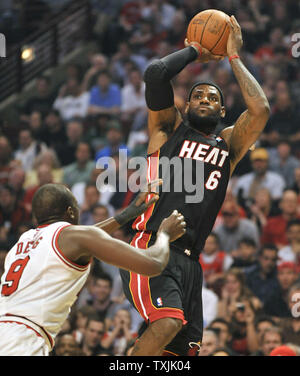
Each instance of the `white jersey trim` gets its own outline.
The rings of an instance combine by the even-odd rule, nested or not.
[[[58,239],[61,232],[64,228],[71,226],[70,224],[66,224],[68,225],[63,225],[57,228],[52,238],[52,248],[58,257],[63,263],[71,268],[81,272],[83,272],[87,270],[91,262],[91,260],[87,265],[81,266],[83,265],[79,265],[72,261],[66,258],[61,250],[58,245]]]

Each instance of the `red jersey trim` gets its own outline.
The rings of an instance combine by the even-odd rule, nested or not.
[[[26,326],[28,328],[34,331],[36,334],[45,339],[46,343],[50,349],[51,350],[54,346],[54,341],[44,328],[38,325],[25,317],[19,316],[8,313],[1,317],[0,318],[0,322],[14,322],[18,324],[22,324]],[[30,323],[40,330],[40,332],[36,329],[29,325],[28,323]],[[19,321],[18,321],[14,318],[25,320],[27,322]]]
[[[78,271],[84,272],[83,271],[87,270],[92,260],[86,265],[82,266],[77,264],[71,260],[68,259],[63,253],[58,244],[58,239],[61,232],[64,228],[71,226],[72,225],[64,225],[58,228],[57,228],[52,238],[52,247],[54,251],[61,261],[66,265]]]

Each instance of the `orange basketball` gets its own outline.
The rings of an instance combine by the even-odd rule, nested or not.
[[[226,22],[229,17],[228,15],[221,11],[213,9],[209,9],[201,12],[194,16],[190,22],[187,31],[187,38],[189,42],[195,41],[199,43],[213,54],[216,55],[226,55],[227,46],[227,42],[230,29]]]

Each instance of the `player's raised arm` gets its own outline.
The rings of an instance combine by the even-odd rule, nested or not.
[[[164,219],[157,234],[156,242],[152,246],[145,250],[136,248],[126,243],[111,237],[105,232],[93,226],[71,226],[64,228],[58,240],[58,244],[63,253],[69,258],[78,262],[86,262],[89,257],[95,257],[107,263],[112,264],[120,268],[132,271],[136,273],[148,276],[154,276],[160,274],[167,264],[169,259],[169,242],[173,241],[182,236],[185,232],[185,228],[186,224],[182,215],[175,210],[168,218]]]
[[[174,95],[171,80],[184,69],[187,65],[193,61],[206,62],[210,60],[219,60],[224,57],[210,54],[210,52],[195,42],[187,43],[185,48],[168,55],[161,59],[153,61],[147,68],[144,75],[144,79],[146,86],[145,95],[148,108],[148,126],[150,138],[150,148],[152,143],[157,141],[153,139],[153,134],[158,134],[158,138],[164,138],[163,142],[171,135],[182,120],[181,115],[174,105]]]
[[[236,165],[258,138],[265,126],[269,117],[270,109],[268,101],[262,89],[257,81],[244,65],[238,55],[243,43],[241,30],[240,26],[233,15],[228,22],[230,27],[230,32],[227,45],[227,54],[230,60],[231,67],[240,87],[243,97],[247,107],[246,111],[242,113],[236,122],[233,127],[225,129],[220,135],[225,138],[229,145],[230,150],[231,170],[232,173]]]

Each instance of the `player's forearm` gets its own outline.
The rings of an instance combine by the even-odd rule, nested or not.
[[[155,244],[152,246],[147,250],[154,261],[156,261],[158,266],[158,273],[156,274],[160,274],[166,266],[169,260],[169,244],[170,238],[168,234],[164,232],[159,232]]]
[[[114,217],[111,217],[107,219],[94,225],[96,227],[105,231],[106,233],[111,234],[121,227],[119,226],[122,226],[118,223]]]
[[[195,60],[198,56],[197,50],[193,47],[190,46],[173,53],[159,60],[153,61],[147,68],[144,75],[144,80],[146,85],[145,96],[148,108],[153,111],[159,111],[174,106],[174,96],[172,86],[170,82],[173,78],[185,68],[187,64]]]
[[[257,116],[262,116],[260,115],[268,116],[270,111],[269,103],[261,87],[257,81],[254,77],[248,70],[243,63],[240,58],[236,58],[231,60],[231,67],[240,87],[241,91],[249,113]]]

